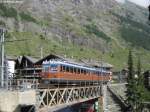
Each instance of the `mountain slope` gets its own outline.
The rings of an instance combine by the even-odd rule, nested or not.
[[[24,0],[23,4],[12,5],[10,4],[0,4],[0,24],[7,27],[9,31],[6,36],[6,39],[10,40],[13,39],[21,39],[25,38],[28,40],[21,42],[7,43],[6,46],[7,51],[5,52],[9,55],[20,55],[24,54],[33,56],[40,57],[39,49],[43,48],[44,55],[51,53],[56,53],[65,57],[73,58],[77,59],[100,60],[102,59],[107,62],[114,64],[115,69],[121,69],[122,67],[126,67],[128,48],[133,47],[136,56],[138,54],[142,55],[144,65],[145,69],[150,67],[150,49],[149,45],[150,41],[149,31],[150,27],[146,23],[148,14],[146,10],[132,3],[128,2],[120,4],[114,0],[49,0]]]

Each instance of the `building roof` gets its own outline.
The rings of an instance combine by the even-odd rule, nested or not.
[[[44,58],[39,59],[28,56],[21,56],[18,58],[16,59],[20,62],[18,63],[21,63],[23,58],[27,59],[28,60],[32,63],[36,65],[40,65],[44,62],[42,61],[48,61],[53,59],[57,60],[56,59],[64,61],[72,62],[78,64],[86,66],[90,66],[101,67],[109,68],[113,68],[113,65],[110,64],[102,61],[89,60],[81,59],[77,61],[78,60],[72,59],[64,58],[60,56],[53,54],[49,54],[49,55],[44,57]]]
[[[18,57],[12,56],[8,56],[7,54],[6,58],[7,60],[11,60],[15,61],[17,58]]]
[[[49,54],[49,55],[35,62],[37,63],[34,64],[42,64],[42,62],[47,60],[48,61],[52,59],[58,59],[65,60],[65,59],[57,55],[53,54]]]
[[[70,62],[71,62],[82,65],[87,66],[91,66],[102,67],[109,68],[113,68],[113,65],[110,64],[102,61],[103,62],[99,61],[91,60],[82,59],[78,60],[65,58],[65,60],[69,61]]]
[[[38,59],[28,56],[22,56],[25,58],[29,60],[30,62],[35,63],[39,60]]]
[[[91,66],[101,67],[112,68],[113,68],[113,65],[110,64],[102,61],[98,61],[90,60],[82,60],[82,62]]]

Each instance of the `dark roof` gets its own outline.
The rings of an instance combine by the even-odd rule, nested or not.
[[[28,56],[23,56],[23,58],[25,58],[29,60],[30,62],[35,63],[39,60],[38,59]]]
[[[102,61],[98,61],[90,60],[82,60],[82,62],[88,65],[93,66],[100,67],[109,68],[113,68],[113,65],[110,64]]]
[[[100,67],[109,68],[113,68],[113,65],[110,64],[102,61],[103,62],[99,61],[91,60],[82,59],[78,60],[65,58],[65,60],[71,62],[82,65],[87,66],[91,66]]]
[[[18,56],[16,60],[17,64],[21,64],[22,60],[22,57],[24,56],[19,56],[19,58]]]
[[[16,59],[16,63],[17,61],[20,65],[21,64],[23,59],[26,59],[27,60],[33,64],[38,61],[38,59],[28,56],[20,56]]]
[[[57,55],[53,54],[49,54],[49,55],[37,61],[35,64],[42,64],[42,62],[47,60],[48,61],[52,59],[56,59],[65,60],[65,59]]]

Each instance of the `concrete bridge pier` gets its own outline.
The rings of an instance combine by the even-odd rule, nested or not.
[[[18,91],[16,90],[12,91],[1,89],[0,90],[0,112],[19,112],[21,111],[21,107],[22,108],[26,106],[26,107],[35,106],[36,104],[36,91],[34,90]]]

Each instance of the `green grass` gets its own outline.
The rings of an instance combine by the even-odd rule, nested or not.
[[[34,57],[40,57],[40,47],[43,47],[44,56],[45,56],[51,53],[55,53],[62,56],[66,55],[67,58],[73,58],[78,60],[83,59],[91,59],[99,61],[101,60],[101,56],[102,56],[102,60],[111,64],[114,65],[114,71],[119,70],[120,70],[127,67],[128,49],[124,49],[119,47],[115,42],[116,41],[112,41],[112,50],[111,52],[107,52],[103,54],[101,53],[103,52],[90,48],[88,48],[85,46],[74,45],[65,41],[61,41],[50,39],[48,40],[44,37],[41,38],[41,34],[37,34],[26,32],[12,32],[6,35],[8,35],[6,39],[7,40],[13,40],[15,36],[16,39],[28,39],[25,41],[18,41],[10,43],[7,43],[5,46],[7,55],[18,55],[16,56],[23,55],[30,55]],[[150,59],[150,52],[145,50],[141,48],[142,49],[137,50],[135,49],[133,53],[135,65],[136,68],[137,57],[136,56],[137,54],[141,54],[141,59],[144,70],[148,69],[150,66],[148,59],[149,61]]]
[[[30,55],[38,57],[40,57],[40,51],[39,53],[40,47],[41,46],[42,46],[44,50],[44,54],[45,56],[51,53],[56,53],[61,55],[65,55],[69,58],[73,58],[72,57],[77,59],[86,58],[92,58],[99,57],[99,55],[98,51],[92,49],[88,49],[82,46],[73,45],[72,43],[59,42],[51,39],[49,40],[42,38],[40,38],[40,34],[34,35],[36,34],[25,32],[13,32],[8,35],[11,35],[11,38],[8,38],[8,40],[13,39],[12,37],[16,37],[16,39],[28,39],[25,41],[15,42],[11,43],[7,43],[5,47],[6,47],[6,53],[9,55],[22,55],[27,54],[25,55]]]
[[[0,4],[0,15],[4,17],[16,18],[14,19],[18,20],[18,15],[20,17],[22,21],[32,22],[37,23],[37,20],[33,17],[29,14],[31,13],[19,12],[15,9],[16,8],[10,7],[1,3]]]

